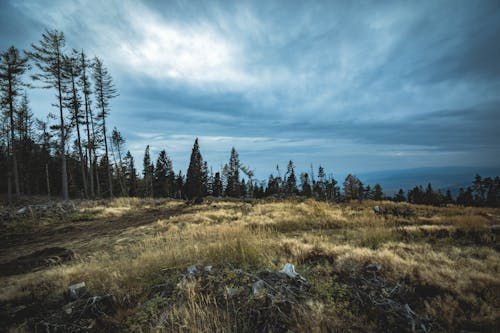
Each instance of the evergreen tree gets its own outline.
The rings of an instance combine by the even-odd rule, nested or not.
[[[301,194],[304,196],[308,197],[308,198],[312,196],[312,191],[309,179],[309,177],[308,173],[304,173],[301,173],[300,177],[301,181]]]
[[[362,192],[362,184],[360,180],[355,176],[351,174],[348,174],[343,184],[344,194],[346,198],[346,200],[358,200],[361,198]]]
[[[88,76],[90,65],[83,50],[82,49],[79,59],[80,73],[79,82],[84,98],[85,122],[87,137],[86,149],[87,159],[87,166],[89,178],[88,180],[90,192],[90,197],[95,198],[94,179],[94,171],[95,167],[93,162],[95,157],[95,145],[94,141],[95,135],[94,127],[93,123],[94,119],[91,108],[91,89],[90,80]]]
[[[172,197],[174,189],[174,174],[171,160],[167,155],[165,150],[161,150],[159,154],[156,164],[154,175],[155,182],[154,183],[155,189],[154,191],[156,196],[161,197]]]
[[[374,187],[373,194],[373,200],[374,200],[378,201],[383,200],[384,196],[383,189],[382,191],[382,186],[380,184],[376,184]]]
[[[298,192],[297,187],[293,161],[290,160],[287,167],[287,173],[288,177],[286,179],[286,186],[285,191],[286,189],[286,194],[290,196],[295,194]]]
[[[223,193],[223,186],[220,174],[220,172],[216,172],[214,178],[213,186],[212,195],[216,197],[221,197]]]
[[[110,100],[118,95],[113,83],[111,75],[108,72],[99,58],[95,56],[93,66],[93,72],[95,95],[99,112],[97,116],[101,123],[102,133],[104,141],[105,153],[105,157],[107,164],[108,188],[110,197],[113,197],[112,177],[111,168],[109,161],[109,157],[107,140],[106,129],[106,118],[109,114],[110,108]]]
[[[238,154],[233,146],[232,148],[230,158],[228,166],[227,181],[227,185],[226,192],[228,196],[233,197],[241,197],[241,189],[239,175],[240,163]]]
[[[405,193],[403,189],[400,189],[396,195],[395,194],[394,201],[399,202],[405,202],[406,200],[406,198]]]
[[[128,196],[133,197],[137,195],[137,174],[135,166],[134,159],[130,151],[127,151],[127,152],[124,158],[125,172],[125,179],[127,194]]]
[[[192,150],[189,166],[187,172],[186,182],[185,187],[185,194],[188,199],[192,199],[202,197],[204,193],[203,188],[203,171],[204,165],[203,161],[202,156],[199,149],[198,138],[196,138]]]
[[[143,162],[143,177],[144,181],[145,195],[148,196],[152,197],[153,195],[153,168],[150,155],[150,146],[148,145],[145,150]]]
[[[313,190],[315,195],[318,199],[322,200],[326,199],[326,175],[323,167],[320,165],[318,169],[318,176],[317,180],[314,185]]]
[[[117,129],[118,128],[114,127],[112,132],[111,139],[111,148],[115,166],[121,190],[121,195],[126,195],[126,188],[124,180],[124,172],[125,168],[123,164],[122,157],[123,152],[125,143],[125,140]],[[116,161],[115,150],[118,156],[118,161]]]
[[[0,105],[5,111],[6,117],[9,121],[10,133],[10,156],[12,163],[10,170],[12,170],[14,181],[16,198],[18,199],[20,195],[20,188],[18,162],[18,155],[15,132],[15,128],[16,108],[15,110],[16,97],[21,96],[21,88],[27,85],[23,83],[22,78],[23,74],[29,69],[27,62],[29,58],[22,57],[17,49],[13,45],[6,51],[0,55]]]
[[[63,56],[65,76],[69,79],[69,83],[64,90],[65,95],[64,98],[64,105],[69,111],[71,115],[71,126],[76,128],[77,138],[77,145],[81,176],[83,182],[85,197],[88,197],[88,187],[85,166],[86,162],[84,161],[81,136],[80,125],[84,125],[85,116],[81,108],[82,103],[78,88],[78,81],[81,75],[81,70],[78,51],[74,50],[69,56]]]
[[[68,180],[66,156],[66,126],[64,121],[63,106],[63,93],[67,80],[64,74],[64,56],[65,38],[63,33],[56,30],[51,31],[47,30],[42,34],[42,38],[39,42],[39,45],[32,44],[33,51],[25,53],[33,60],[40,73],[34,75],[33,79],[42,81],[47,85],[43,88],[55,88],[57,92],[56,95],[58,102],[60,126],[59,124],[60,136],[60,149],[59,153],[61,160],[62,193],[64,200],[69,200]]]

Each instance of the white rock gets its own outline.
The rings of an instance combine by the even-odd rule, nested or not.
[[[263,280],[259,280],[252,285],[252,290],[254,295],[258,294],[261,290],[265,288],[265,282]]]
[[[302,276],[295,271],[295,269],[294,265],[290,263],[286,263],[283,269],[278,272],[283,273],[285,274],[291,278],[297,278],[305,280]]]
[[[85,282],[79,282],[81,283],[74,284],[69,286],[69,293],[72,298],[75,299],[79,298],[81,295],[85,293],[86,289],[86,287]]]
[[[23,214],[27,213],[28,209],[27,207],[24,207],[20,209],[15,213],[19,214]]]
[[[187,270],[188,274],[193,275],[197,272],[197,268],[196,265],[192,265],[188,267]]]

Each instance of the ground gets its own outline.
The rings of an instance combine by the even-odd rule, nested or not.
[[[36,206],[22,211],[1,207],[0,243],[0,330],[15,332],[50,331],[213,332],[256,331],[291,332],[371,332],[376,331],[403,332],[456,332],[461,331],[496,332],[500,330],[500,241],[500,209],[417,206],[403,203],[375,202],[336,204],[301,199],[282,201],[238,201],[208,200],[195,205],[181,201],[129,198],[107,201],[77,201],[40,210]],[[68,294],[68,286],[85,281],[85,288],[76,298]],[[300,276],[294,278],[279,272],[286,263],[292,263]],[[373,210],[375,204],[383,208],[380,214]]]

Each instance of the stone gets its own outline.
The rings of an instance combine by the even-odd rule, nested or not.
[[[196,265],[192,265],[188,267],[187,270],[188,274],[193,275],[197,272],[197,268]]]
[[[239,288],[227,287],[226,285],[225,290],[226,288],[226,293],[228,297],[232,297],[238,295],[241,291],[241,289]]]
[[[28,208],[26,207],[22,207],[24,208],[19,209],[16,213],[20,215],[25,214],[28,212]]]
[[[378,263],[371,263],[366,266],[366,270],[369,271],[377,272],[381,270],[382,269],[382,265]]]
[[[252,287],[252,291],[254,295],[257,295],[261,290],[265,289],[265,282],[263,280],[259,280],[253,284]]]
[[[290,263],[286,263],[283,269],[279,271],[279,272],[284,274],[291,278],[296,278],[304,280],[306,279],[302,277],[302,276],[295,271],[295,269],[294,265]]]
[[[81,282],[79,283],[68,286],[70,287],[68,288],[70,297],[74,299],[78,299],[79,298],[86,293],[86,286],[85,282]]]
[[[379,206],[378,205],[373,207],[373,211],[378,214],[379,214],[383,213],[383,209]]]

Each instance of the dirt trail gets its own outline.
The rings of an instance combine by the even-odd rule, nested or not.
[[[98,218],[87,220],[75,220],[67,222],[60,222],[53,224],[41,226],[35,230],[11,234],[0,234],[0,264],[14,263],[16,259],[22,261],[23,257],[31,255],[37,251],[41,251],[50,247],[59,247],[74,251],[78,254],[91,250],[87,245],[93,241],[100,239],[110,239],[118,236],[129,229],[147,225],[164,218],[177,215],[182,214],[185,206],[164,209],[147,209],[126,213],[120,216]]]

